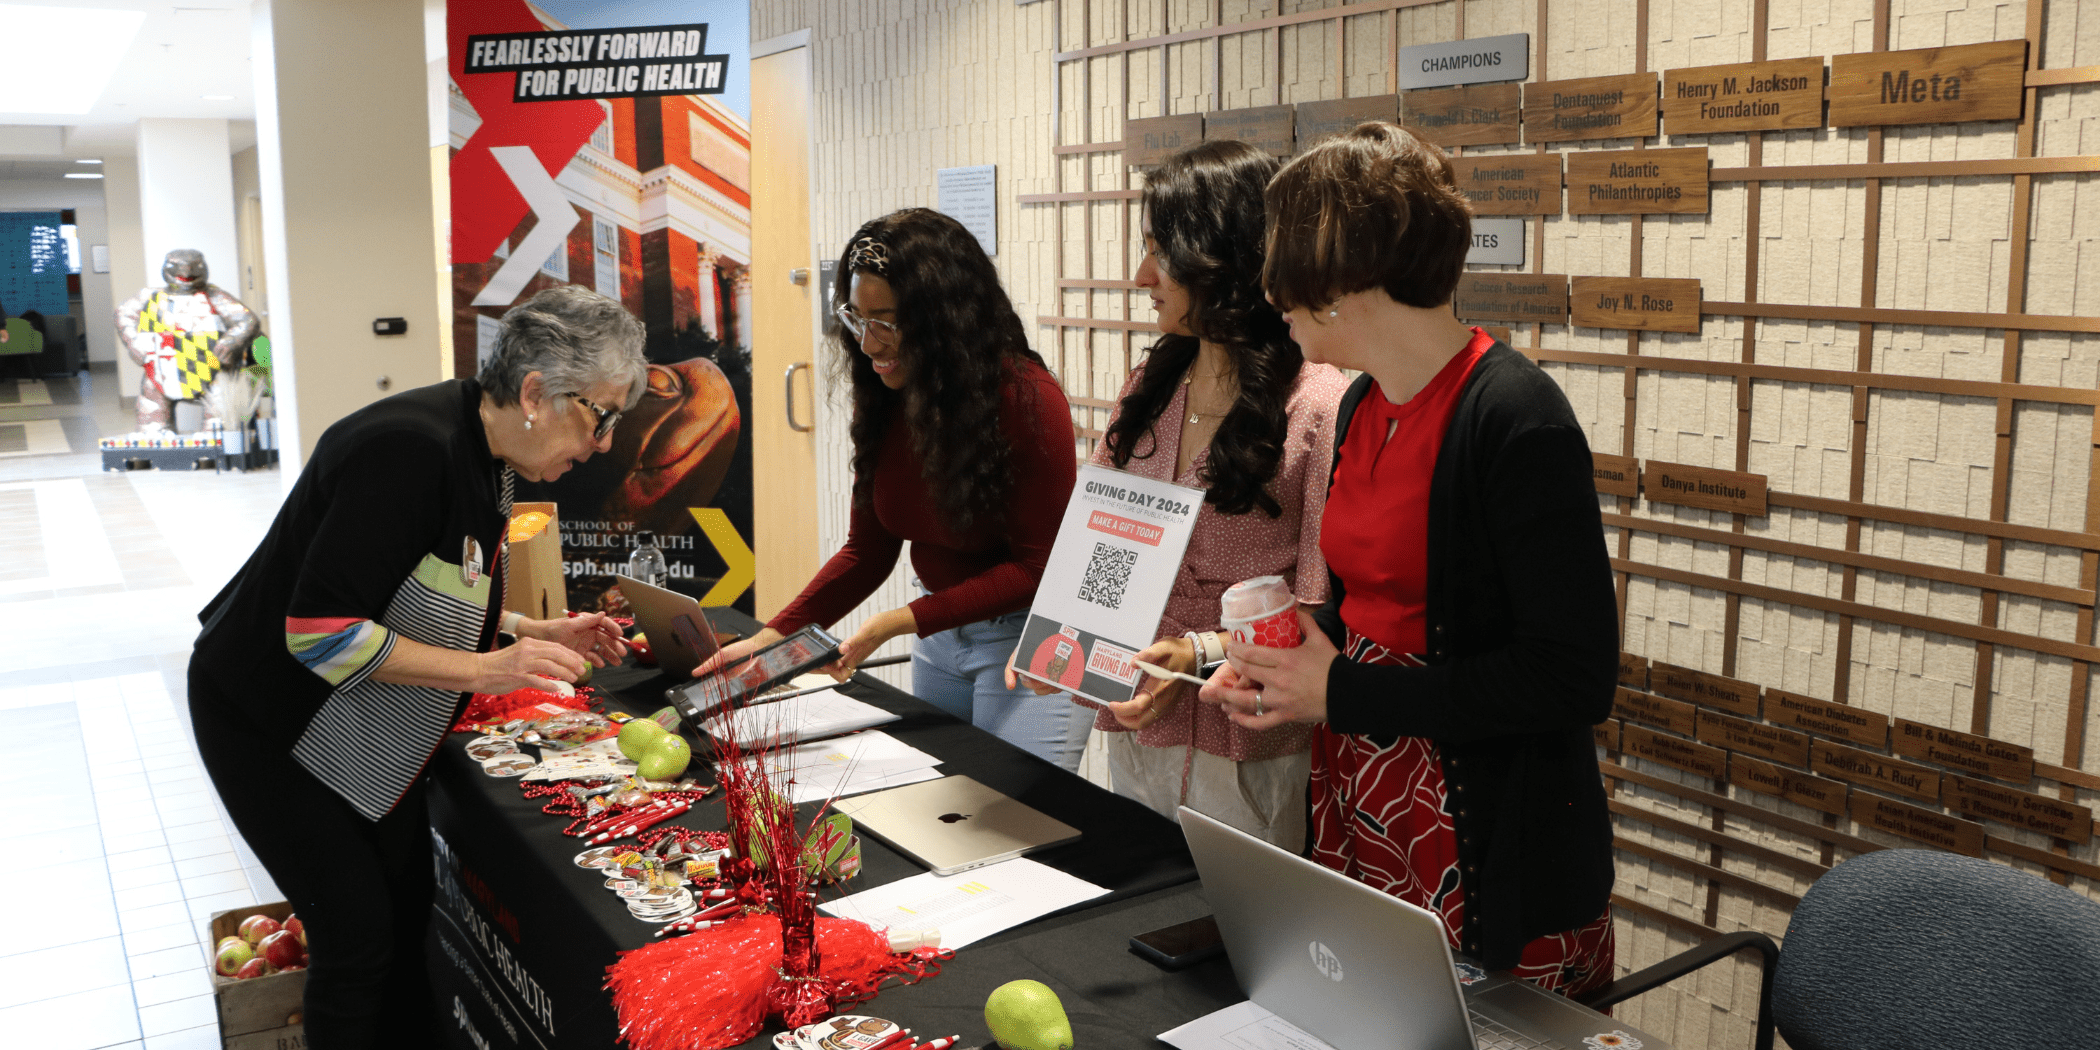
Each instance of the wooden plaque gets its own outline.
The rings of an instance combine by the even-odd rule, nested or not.
[[[1497,272],[1467,272],[1462,275],[1454,296],[1454,311],[1457,316],[1470,320],[1489,320],[1528,323],[1565,324],[1568,311],[1567,276],[1559,274],[1532,274],[1501,271]]]
[[[1613,151],[1573,151],[1567,155],[1567,209],[1570,215],[1597,214],[1706,214],[1710,207],[1710,161],[1707,147]]]
[[[1842,816],[1846,811],[1848,788],[1843,783],[1782,767],[1738,752],[1731,756],[1729,766],[1730,782],[1746,789],[1778,797],[1824,813]]]
[[[1922,801],[1935,802],[1939,801],[1942,774],[1936,770],[1843,745],[1818,740],[1812,747],[1810,767],[1815,772],[1859,785],[1869,786]]]
[[[2078,844],[2089,842],[2093,835],[2094,816],[2090,809],[2057,799],[1951,773],[1946,779],[1943,789],[1943,802],[1947,807],[1972,818],[1987,819],[2040,832]]]
[[[1476,215],[1558,215],[1562,209],[1561,156],[1556,153],[1453,158],[1452,163],[1458,187],[1468,198]]]
[[[1652,72],[1534,83],[1526,85],[1523,95],[1524,140],[1530,143],[1655,136],[1658,130],[1658,98],[1656,78]]]
[[[1758,517],[1767,514],[1767,479],[1761,475],[1649,460],[1642,464],[1642,490],[1648,500]]]
[[[1294,152],[1295,137],[1293,106],[1283,105],[1211,112],[1204,116],[1203,141],[1235,140],[1244,141],[1276,156],[1287,156]]]
[[[1982,857],[1986,832],[1981,824],[1862,792],[1852,794],[1849,808],[1852,819],[1860,824],[1973,857]]]
[[[1622,684],[1640,690],[1648,689],[1649,661],[1644,657],[1622,651],[1619,655],[1618,681]]]
[[[1592,728],[1595,745],[1610,751],[1620,750],[1621,723],[1614,719],[1608,719]]]
[[[1760,713],[1760,687],[1755,684],[1665,663],[1653,662],[1650,668],[1650,687],[1653,692],[1719,709],[1747,718],[1758,718]]]
[[[1811,738],[1805,734],[1759,722],[1711,712],[1700,712],[1695,736],[1702,742],[1797,767],[1807,767]]]
[[[1667,729],[1685,736],[1694,736],[1697,717],[1696,708],[1690,704],[1623,687],[1616,690],[1613,713],[1623,719],[1630,719]]]
[[[1599,494],[1614,495],[1637,498],[1639,494],[1638,461],[1632,457],[1617,456],[1593,452],[1593,476],[1596,490]]]
[[[1173,154],[1200,144],[1203,140],[1203,116],[1198,113],[1172,116],[1135,119],[1125,121],[1123,156],[1126,164],[1137,166],[1155,166]]]
[[[1700,331],[1702,296],[1700,281],[1693,279],[1574,277],[1571,297],[1572,323],[1580,326],[1634,330],[1696,333]]]
[[[1373,121],[1397,122],[1399,118],[1399,98],[1396,94],[1296,103],[1295,122],[1295,138],[1298,150],[1303,151],[1330,137],[1348,132],[1364,122]]]
[[[1515,144],[1522,138],[1519,116],[1522,111],[1522,85],[1513,82],[1406,91],[1402,94],[1400,123],[1425,140],[1440,146]]]
[[[2025,784],[2034,777],[2033,749],[1976,735],[1903,719],[1895,719],[1892,749],[1896,754],[1952,767],[1967,772]]]
[[[1624,723],[1621,734],[1621,749],[1623,754],[1636,756],[1667,766],[1719,781],[1726,779],[1727,754],[1717,748],[1663,734],[1639,725]]]
[[[1824,64],[1820,56],[1794,59],[1666,70],[1662,76],[1661,107],[1665,130],[1671,135],[1725,133],[1759,130],[1783,130],[1821,127],[1823,118]]]
[[[1513,345],[1511,328],[1507,326],[1484,325],[1480,327],[1492,337],[1507,345]]]
[[[1888,716],[1859,708],[1830,702],[1776,689],[1767,689],[1764,717],[1774,723],[1878,749],[1887,749],[1890,727]]]
[[[1829,90],[1829,125],[1837,127],[2020,119],[2023,111],[2027,43],[2023,39],[1978,44],[1891,52],[1869,52],[1832,56]]]

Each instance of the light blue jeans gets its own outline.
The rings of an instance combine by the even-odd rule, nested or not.
[[[1067,770],[1077,770],[1094,717],[1093,709],[1073,703],[1065,693],[1039,697],[1024,685],[1010,690],[1003,683],[1004,668],[1018,641],[1028,614],[1023,610],[926,636],[913,647],[913,694],[948,713]]]

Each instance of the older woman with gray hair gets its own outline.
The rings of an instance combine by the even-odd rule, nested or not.
[[[544,290],[504,315],[498,348],[477,377],[413,389],[362,408],[327,429],[267,535],[247,563],[206,607],[189,669],[189,702],[200,754],[229,815],[304,923],[310,962],[304,1002],[306,1039],[316,1049],[438,1043],[422,957],[433,884],[422,772],[470,694],[549,686],[625,656],[618,628],[599,613],[537,621],[502,611],[506,532],[514,477],[548,482],[608,446],[614,426],[642,393],[642,326],[615,301],[576,286]],[[499,630],[517,641],[498,649]]]

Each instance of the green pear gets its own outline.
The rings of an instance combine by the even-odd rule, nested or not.
[[[1006,1050],[1071,1050],[1075,1041],[1070,1022],[1056,993],[1046,985],[1034,980],[1015,980],[999,987],[987,999],[985,1010],[986,1022],[995,1040]]]
[[[618,747],[623,755],[638,762],[668,733],[661,724],[651,720],[638,718],[625,722],[618,735]]]
[[[676,779],[686,770],[691,758],[690,747],[680,735],[665,732],[658,737],[651,748],[638,759],[638,773],[645,779],[656,781],[666,781]]]

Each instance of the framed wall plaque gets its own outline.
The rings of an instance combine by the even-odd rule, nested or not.
[[[1303,151],[1331,136],[1345,133],[1368,121],[1399,121],[1399,95],[1381,95],[1297,103],[1295,110],[1295,137],[1298,150]]]
[[[1774,723],[1876,749],[1887,749],[1890,727],[1889,717],[1872,711],[1813,698],[1777,689],[1766,689],[1764,717]]]
[[[1172,116],[1135,119],[1125,121],[1123,155],[1125,164],[1144,167],[1155,166],[1173,154],[1203,142],[1203,116],[1198,113]]]
[[[1202,141],[1237,140],[1247,142],[1267,152],[1280,157],[1292,154],[1295,148],[1295,120],[1291,104],[1211,112],[1204,116]]]
[[[1401,94],[1401,124],[1428,141],[1440,146],[1515,144],[1521,140],[1522,87],[1517,82],[1407,91]]]
[[[1560,153],[1454,157],[1452,163],[1457,185],[1472,205],[1475,215],[1488,216],[1511,215],[1558,215],[1562,210],[1562,165]]]
[[[1649,662],[1647,658],[1627,652],[1621,651],[1619,658],[1618,680],[1620,684],[1640,690],[1647,690],[1648,684]]]
[[[2025,784],[2034,777],[2033,749],[1972,734],[1903,719],[1895,719],[1892,750],[1898,755],[1932,762],[1967,772]]]
[[[1566,179],[1568,194],[1567,209],[1570,215],[1599,214],[1706,214],[1710,207],[1710,165],[1707,147],[1618,151],[1576,151],[1568,153]]]
[[[1610,751],[1620,750],[1621,723],[1614,719],[1607,719],[1593,727],[1593,738],[1596,745]]]
[[[1829,814],[1842,815],[1846,813],[1848,789],[1843,783],[1790,769],[1744,754],[1738,753],[1731,756],[1729,765],[1730,783],[1747,789],[1774,796]]]
[[[1760,475],[1649,460],[1642,463],[1642,492],[1650,502],[1662,502],[1732,513],[1739,513],[1755,517],[1767,514],[1768,498],[1766,478]]]
[[[1454,295],[1454,310],[1457,316],[1466,320],[1566,324],[1568,309],[1567,276],[1558,274],[1525,274],[1501,272],[1469,272],[1462,275]]]
[[[1785,130],[1821,127],[1823,120],[1825,66],[1819,57],[1665,70],[1662,78],[1661,107],[1664,129],[1670,135],[1726,133],[1760,130]]]
[[[1863,825],[1973,857],[1982,857],[1985,842],[1985,832],[1981,824],[1884,798],[1867,792],[1856,792],[1851,795],[1849,807],[1852,819]]]
[[[1656,77],[1649,73],[1538,82],[1526,85],[1523,95],[1524,140],[1532,143],[1654,136],[1658,130],[1658,98]]]
[[[1695,333],[1699,332],[1703,299],[1699,280],[1692,279],[1592,277],[1575,276],[1571,293],[1571,319],[1574,324],[1588,327]]]
[[[1927,802],[1939,802],[1942,775],[1939,771],[1844,745],[1818,740],[1811,748],[1811,771],[1858,785],[1867,786]]]
[[[1829,89],[1829,125],[1839,127],[2021,119],[2024,104],[2027,41],[2015,40],[1894,52],[1867,52],[1832,56]]]

